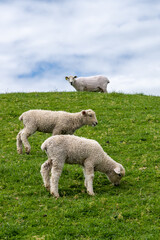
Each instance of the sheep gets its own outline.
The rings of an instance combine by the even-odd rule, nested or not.
[[[41,146],[42,151],[45,150],[48,157],[48,160],[44,162],[41,166],[40,172],[42,176],[43,182],[47,190],[49,190],[52,195],[57,198],[59,197],[58,188],[58,184],[60,176],[61,175],[64,163],[73,164],[78,164],[82,166],[84,174],[85,180],[84,184],[87,189],[87,193],[92,196],[94,195],[93,186],[94,171],[98,171],[106,174],[110,182],[116,186],[119,186],[121,178],[125,175],[125,170],[122,165],[118,163],[105,153],[100,145],[97,141],[76,136],[72,135],[59,135],[57,136],[53,136],[44,141],[44,142]],[[51,177],[49,176],[51,171]]]
[[[77,76],[66,76],[65,78],[77,91],[81,91],[98,92],[102,92],[107,93],[107,84],[110,82],[107,77],[98,75],[99,76],[82,77],[77,78]]]
[[[48,133],[52,133],[52,135],[69,134],[73,134],[76,130],[85,125],[89,125],[96,126],[98,122],[96,116],[95,112],[93,110],[89,109],[90,110],[83,110],[80,112],[75,113],[71,113],[63,111],[59,111],[39,110],[30,110],[26,112],[23,113],[19,118],[19,120],[23,120],[24,128],[18,133],[17,138],[17,152],[22,155],[22,149],[23,145],[24,145],[26,153],[29,154],[31,149],[30,145],[28,141],[28,137],[35,133],[36,131]]]

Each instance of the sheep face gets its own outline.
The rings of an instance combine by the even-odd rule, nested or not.
[[[81,111],[83,118],[83,120],[84,124],[94,126],[96,126],[98,123],[95,112],[93,110],[89,109],[90,110],[83,110]]]
[[[118,186],[120,183],[121,178],[125,175],[125,170],[121,164],[118,165],[120,166],[118,166],[108,173],[107,172],[107,177],[111,183],[115,186]]]
[[[77,77],[78,76],[71,76],[67,77],[66,75],[65,79],[72,85],[74,84],[75,80]]]

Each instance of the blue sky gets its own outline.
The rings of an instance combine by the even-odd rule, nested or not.
[[[14,0],[10,1],[0,1],[0,10],[1,14],[0,23],[0,93],[11,92],[52,91],[74,91],[74,89],[65,79],[65,75],[89,76],[102,74],[108,77],[110,81],[108,88],[108,92],[141,93],[160,96],[160,1],[152,0],[122,0],[124,1],[115,0],[111,1],[107,0],[65,0],[61,1],[25,0]]]

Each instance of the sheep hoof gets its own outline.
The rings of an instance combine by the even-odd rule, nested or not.
[[[52,194],[56,199],[60,197],[58,193],[54,194],[56,193],[51,192],[51,196]]]
[[[18,154],[22,154],[22,152],[23,154],[22,149],[17,149]]]
[[[50,191],[50,186],[45,186],[45,188],[48,190],[46,191]]]
[[[25,150],[26,154],[30,154],[30,149],[26,148]]]
[[[96,193],[92,192],[87,191],[87,193],[91,196],[95,196],[95,194]]]
[[[28,155],[30,154],[30,151],[28,151],[24,152]]]

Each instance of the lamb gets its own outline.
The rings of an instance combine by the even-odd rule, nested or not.
[[[71,76],[67,77],[66,75],[65,79],[78,91],[82,91],[97,92],[102,92],[107,93],[107,84],[110,82],[107,77],[98,75],[99,76],[82,77],[77,78],[77,76]]]
[[[57,198],[59,197],[58,188],[58,184],[60,176],[61,175],[64,163],[73,164],[78,164],[82,166],[85,178],[84,184],[87,189],[88,195],[94,195],[93,189],[93,185],[94,171],[98,171],[106,174],[110,182],[117,186],[120,184],[120,180],[125,174],[125,170],[122,165],[115,161],[105,153],[100,145],[97,141],[76,136],[72,135],[60,135],[56,136],[53,136],[49,138],[41,145],[41,149],[46,151],[48,158],[48,160],[44,162],[41,166],[41,170],[40,170],[45,187],[49,190],[52,195]],[[51,171],[51,177],[49,176]]]
[[[90,110],[83,110],[80,112],[75,113],[71,113],[63,111],[59,111],[37,110],[30,110],[26,112],[23,113],[19,118],[19,120],[23,120],[24,128],[18,133],[17,138],[17,152],[22,155],[22,149],[23,145],[24,145],[26,153],[29,154],[31,149],[30,145],[28,141],[28,137],[35,133],[36,131],[48,133],[52,133],[52,135],[69,134],[73,134],[76,130],[85,125],[89,125],[96,126],[98,122],[96,116],[95,112],[93,110],[89,109]]]

